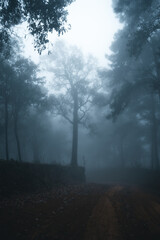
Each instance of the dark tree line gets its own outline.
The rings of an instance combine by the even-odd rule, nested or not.
[[[113,54],[109,57],[111,70],[100,72],[101,76],[104,82],[105,88],[109,88],[111,92],[108,98],[109,110],[106,117],[115,120],[121,115],[126,119],[128,119],[128,124],[131,126],[125,135],[124,129],[120,127],[119,135],[121,146],[121,150],[118,150],[122,160],[126,154],[127,156],[127,145],[129,145],[126,134],[127,134],[129,137],[130,131],[139,129],[135,137],[135,141],[130,140],[130,144],[134,150],[135,153],[140,153],[135,158],[141,159],[142,155],[147,151],[150,156],[151,161],[150,165],[154,170],[159,168],[159,131],[159,115],[160,77],[159,73],[160,65],[160,35],[159,31],[160,27],[160,6],[159,1],[123,1],[119,0],[112,3],[115,11],[124,25],[123,29],[118,32],[114,41],[111,47]],[[139,141],[140,151],[138,150],[136,142]],[[122,164],[125,165],[124,159]],[[126,124],[126,129],[128,128]],[[132,134],[133,139],[134,134]]]
[[[41,79],[37,77],[37,66],[32,62],[24,58],[19,55],[16,56],[14,55],[7,60],[1,57],[1,67],[0,72],[1,70],[0,87],[1,90],[0,95],[0,101],[2,113],[1,120],[1,125],[4,125],[5,145],[5,151],[7,161],[9,158],[9,123],[11,123],[15,137],[17,148],[19,162],[22,160],[21,151],[21,141],[19,135],[19,131],[20,127],[19,125],[22,120],[28,112],[30,107],[38,106],[41,102],[45,96],[42,91],[40,84],[41,83]]]

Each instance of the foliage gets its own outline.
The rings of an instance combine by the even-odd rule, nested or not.
[[[150,0],[148,1],[144,0],[138,1],[140,0],[128,1],[130,0],[122,1],[124,0],[119,0],[114,2],[114,9],[120,18],[121,21],[125,23],[125,25],[128,30],[128,48],[130,52],[131,55],[138,56],[147,42],[149,42],[153,36],[159,32],[160,28],[160,4],[158,0]]]
[[[2,110],[1,122],[2,128],[1,134],[1,138],[4,133],[5,142],[6,156],[7,161],[9,158],[9,154],[10,152],[9,147],[10,129],[14,132],[16,143],[17,144],[18,158],[21,162],[22,159],[21,154],[21,146],[20,136],[21,128],[21,124],[24,120],[26,116],[29,112],[30,108],[38,108],[41,104],[45,98],[45,94],[42,91],[42,79],[37,77],[37,66],[33,62],[26,59],[20,56],[16,55],[12,56],[14,51],[11,51],[9,59],[5,59],[2,51],[1,56],[1,66],[0,73],[1,71],[0,88],[1,88],[0,95],[0,107]]]
[[[151,157],[150,166],[157,170],[159,166],[158,151],[159,128],[158,129],[159,113],[159,103],[157,99],[160,95],[159,81],[160,77],[159,66],[160,60],[159,47],[160,49],[159,38],[159,15],[160,7],[158,1],[133,1],[123,1],[119,0],[114,2],[114,9],[123,23],[124,21],[124,28],[117,33],[114,41],[111,47],[112,53],[109,57],[110,63],[110,69],[102,71],[101,76],[102,77],[105,89],[111,89],[108,105],[107,118],[117,121],[118,128],[116,128],[116,134],[118,131],[119,139],[119,149],[118,151],[121,159],[126,158],[129,151],[134,148],[134,152],[138,153],[136,161],[140,162],[149,151]],[[123,126],[125,126],[128,130],[125,136]],[[130,161],[132,157],[129,155]],[[129,139],[130,143],[126,141]]]
[[[0,30],[1,47],[3,46],[3,42],[9,41],[9,37],[10,31],[13,27],[27,20],[29,32],[34,36],[35,40],[35,49],[36,47],[39,53],[44,49],[48,40],[48,32],[52,32],[54,29],[59,34],[63,34],[67,30],[66,25],[68,11],[67,13],[66,7],[74,1],[72,0],[33,0],[5,0],[1,1],[0,8],[0,16],[1,32]]]

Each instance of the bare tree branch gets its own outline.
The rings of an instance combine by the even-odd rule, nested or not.
[[[90,97],[92,96],[90,95],[88,95],[85,101],[79,104],[79,109],[80,109],[88,103],[91,103]]]
[[[59,104],[59,108],[57,107],[58,112],[59,110],[59,114],[63,116],[66,120],[68,120],[69,123],[73,124],[73,121],[68,117],[66,112],[64,108],[63,108],[61,104]]]

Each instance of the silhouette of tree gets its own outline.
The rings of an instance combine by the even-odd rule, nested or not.
[[[95,65],[95,60],[91,56],[86,60],[79,49],[75,47],[68,47],[62,42],[58,42],[55,47],[53,55],[49,55],[47,58],[47,63],[49,60],[50,65],[48,70],[53,74],[53,85],[55,90],[57,90],[57,95],[52,96],[54,105],[57,109],[57,113],[63,116],[67,121],[73,125],[72,151],[71,164],[73,166],[77,166],[78,137],[78,126],[80,123],[87,124],[87,115],[90,109],[94,95],[96,90],[95,81],[96,76],[95,74],[96,70]]]

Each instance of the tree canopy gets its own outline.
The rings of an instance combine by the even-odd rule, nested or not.
[[[118,15],[120,19],[125,25],[126,28],[128,29],[126,37],[128,38],[128,48],[130,52],[130,54],[136,56],[140,53],[147,42],[148,41],[150,41],[153,36],[159,32],[160,28],[160,4],[159,0],[136,0],[132,1],[128,0],[122,1],[124,0],[118,0],[113,2],[113,6],[115,11]]]
[[[59,34],[63,34],[68,28],[66,24],[68,11],[65,8],[75,0],[16,0],[2,0],[0,4],[0,32],[1,48],[4,42],[9,41],[9,37],[14,26],[18,25],[24,21],[27,21],[29,31],[34,37],[35,48],[37,49],[39,53],[45,48],[48,41],[48,32],[52,32],[54,30]]]
[[[114,2],[114,8],[120,19],[124,24],[123,29],[118,32],[111,47],[112,53],[109,57],[110,63],[110,70],[103,72],[102,77],[105,83],[105,87],[110,89],[110,96],[108,99],[108,104],[109,108],[107,114],[107,118],[115,119],[120,118],[120,119],[126,116],[130,122],[130,127],[135,129],[136,133],[136,128],[143,129],[145,128],[145,131],[140,131],[136,135],[144,149],[147,148],[147,142],[150,147],[151,157],[151,166],[156,169],[159,167],[158,146],[158,125],[159,119],[158,102],[157,100],[160,96],[159,79],[160,81],[159,62],[159,50],[160,46],[159,41],[159,32],[160,24],[159,20],[160,6],[158,1],[127,1],[129,0],[123,1],[119,0]],[[134,126],[132,123],[134,118]]]

